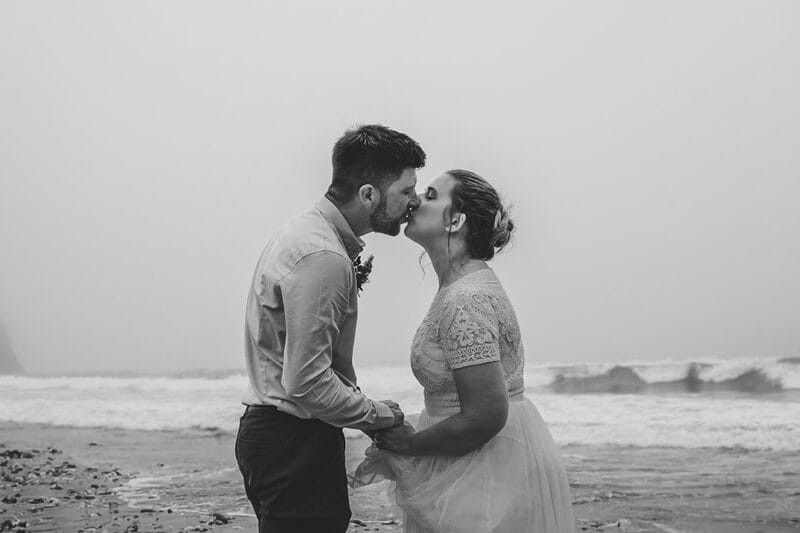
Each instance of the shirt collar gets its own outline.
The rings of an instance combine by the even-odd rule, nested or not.
[[[331,202],[327,197],[323,197],[318,203],[316,207],[331,224],[334,228],[345,247],[350,258],[354,260],[363,249],[365,245],[364,241],[356,235],[349,224],[336,205]]]

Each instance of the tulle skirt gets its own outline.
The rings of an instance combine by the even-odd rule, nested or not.
[[[494,438],[478,449],[459,457],[436,456],[426,457],[409,457],[381,451],[371,445],[351,480],[351,484],[358,486],[388,478],[394,481],[397,504],[405,511],[405,532],[413,533],[576,533],[570,489],[561,458],[545,423],[533,404],[526,397],[510,403],[507,424]],[[422,411],[416,430],[424,429],[450,415],[434,416]]]

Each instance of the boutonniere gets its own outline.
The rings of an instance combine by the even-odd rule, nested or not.
[[[372,270],[374,256],[370,255],[363,263],[359,254],[353,261],[353,264],[356,276],[357,288],[359,294],[364,291],[363,285],[367,283],[370,274]]]

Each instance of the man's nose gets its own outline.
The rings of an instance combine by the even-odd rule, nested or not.
[[[419,207],[421,203],[420,197],[416,194],[409,203],[409,208],[411,209],[415,209]]]

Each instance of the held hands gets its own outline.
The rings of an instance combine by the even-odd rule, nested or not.
[[[393,426],[398,426],[404,424],[404,413],[400,408],[399,404],[391,400],[381,400],[381,402],[388,406],[392,411],[394,418]]]
[[[388,451],[404,455],[413,455],[413,448],[412,443],[415,432],[413,426],[406,422],[401,425],[389,429],[378,431],[374,440],[377,448]]]
[[[382,403],[389,407],[393,415],[393,419],[391,427],[395,427],[404,424],[404,414],[398,403],[392,400],[381,400],[380,403]],[[375,440],[381,430],[364,430],[364,432],[370,439]]]
[[[397,403],[391,400],[382,400],[381,402],[388,406],[394,414],[394,423],[392,428],[380,430],[366,433],[374,441],[377,448],[396,453],[406,455],[412,455],[412,440],[415,433],[413,426],[404,420],[404,414]]]

